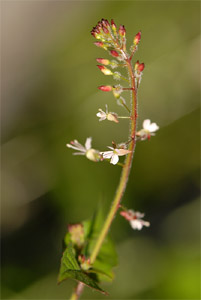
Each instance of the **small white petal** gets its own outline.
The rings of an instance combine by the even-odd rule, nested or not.
[[[101,152],[101,153],[103,156],[103,158],[110,159],[112,157],[113,153],[113,151],[104,151],[106,152]]]
[[[111,158],[111,159],[110,163],[114,165],[118,163],[119,159],[118,155],[117,154],[113,154]]]
[[[72,145],[78,148],[78,150],[79,148],[81,152],[81,148],[84,152],[85,150],[84,146],[80,144],[77,140],[74,140]]]
[[[131,152],[130,150],[122,149],[115,149],[116,153],[117,151],[118,156],[122,156],[127,154]]]
[[[137,219],[142,218],[143,218],[145,214],[143,213],[141,213],[137,211],[135,212],[134,213]]]
[[[81,152],[77,152],[73,153],[73,155],[85,155],[85,153]]]
[[[86,152],[85,148],[83,146],[83,149],[72,145],[70,144],[65,145],[69,148],[73,148],[72,149],[80,151],[84,153]]]
[[[131,227],[134,229],[140,230],[144,227],[143,226],[142,222],[136,219],[137,220],[131,220],[130,223]]]
[[[159,128],[159,127],[156,123],[152,123],[151,125],[150,123],[149,130],[150,132],[154,132],[158,130]]]
[[[86,150],[92,149],[91,148],[91,144],[92,138],[90,137],[86,139],[85,146]]]
[[[149,130],[149,125],[150,127],[151,121],[148,119],[147,119],[143,121],[143,128],[147,130]]]
[[[98,120],[101,121],[102,121],[106,119],[106,117],[103,117]]]

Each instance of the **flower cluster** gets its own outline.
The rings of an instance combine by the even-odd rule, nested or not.
[[[106,104],[106,112],[105,112],[101,109],[99,109],[99,112],[95,115],[100,118],[99,121],[102,121],[108,119],[106,120],[112,121],[116,123],[119,123],[118,119],[118,115],[116,113],[112,112],[108,112],[108,108]]]
[[[138,46],[141,39],[141,30],[136,34],[133,40],[133,43],[130,48],[131,53],[129,55],[126,46],[126,28],[121,24],[118,29],[113,19],[110,24],[107,19],[102,19],[91,31],[92,36],[96,39],[95,45],[104,49],[115,59],[111,60],[104,58],[98,58],[96,59],[99,64],[97,66],[102,73],[107,76],[113,76],[114,79],[126,81],[128,83],[130,82],[129,78],[125,78],[121,73],[113,70],[114,68],[127,66],[130,62]],[[112,92],[117,104],[123,106],[127,112],[127,116],[118,116],[117,113],[108,111],[108,107],[106,104],[106,109],[104,112],[100,107],[96,115],[100,121],[108,120],[118,124],[120,119],[132,119],[131,111],[127,105],[125,98],[121,96],[123,92],[130,91],[134,89],[137,90],[141,81],[142,75],[145,65],[137,61],[133,66],[135,81],[135,87],[125,87],[120,84],[116,85],[102,85],[98,87],[99,90],[105,92]],[[106,160],[110,160],[110,163],[114,165],[118,163],[120,156],[128,155],[131,151],[129,149],[129,142],[124,143],[124,147],[120,146],[108,147],[111,151],[100,151],[92,148],[91,144],[92,138],[87,138],[84,146],[80,144],[77,140],[72,141],[66,146],[78,151],[72,154],[85,156],[90,160],[96,162]],[[130,139],[141,140],[151,139],[150,138],[159,127],[154,123],[149,120],[145,120],[143,123],[143,129],[134,133],[136,134]]]
[[[147,221],[142,220],[143,216],[144,218],[144,213],[141,213],[137,211],[129,210],[124,210],[120,212],[120,215],[124,217],[130,224],[133,229],[141,230],[143,227],[144,226],[149,227],[150,225],[151,224]]]
[[[147,119],[143,121],[143,129],[142,129],[136,133],[136,135],[140,140],[144,140],[149,139],[152,137],[150,136],[154,136],[156,131],[160,128],[159,127],[156,123],[150,123],[152,122],[148,119]]]

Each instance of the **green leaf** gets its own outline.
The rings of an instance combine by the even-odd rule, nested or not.
[[[97,272],[96,273],[98,277],[99,281],[104,280],[109,281],[107,280],[112,280],[114,276],[112,269],[112,268],[118,264],[117,255],[114,245],[109,236],[107,236],[101,248],[94,264],[93,265],[93,272]],[[101,211],[100,207],[94,215],[91,221],[87,221],[83,222],[85,235],[86,245],[83,252],[86,257],[90,257],[98,237],[102,228],[104,221],[102,210]]]
[[[73,248],[71,243],[70,243],[64,252],[62,257],[60,270],[59,272],[58,283],[59,283],[68,278],[71,278],[81,282],[90,287],[104,294],[106,294],[106,292],[101,289],[97,284],[96,280],[91,277],[93,276],[91,276],[82,271],[76,259],[75,252],[74,248]]]

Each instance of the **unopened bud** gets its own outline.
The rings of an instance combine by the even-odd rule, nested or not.
[[[113,19],[111,21],[111,26],[113,31],[116,32],[117,28],[117,27]]]
[[[110,54],[114,57],[118,57],[119,56],[118,52],[114,50],[110,50]]]
[[[95,42],[94,45],[96,45],[96,46],[104,49],[107,50],[107,48],[106,44],[105,44],[102,42]]]
[[[101,22],[103,26],[104,27],[109,28],[110,25],[108,21],[109,20],[103,19],[102,18]]]
[[[120,25],[119,30],[119,34],[121,37],[125,37],[126,33],[125,27],[122,25]]]
[[[100,89],[102,91],[109,92],[113,90],[113,87],[111,86],[106,86],[102,85],[104,86],[99,86],[98,89]]]
[[[80,223],[76,224],[72,224],[68,225],[68,230],[70,234],[71,242],[75,245],[79,247],[81,247],[84,243],[84,229],[82,224]]]
[[[139,64],[138,69],[141,73],[144,69],[145,65],[146,64],[143,63]]]
[[[113,75],[113,72],[109,69],[103,66],[99,65],[96,66],[101,70],[101,72],[105,75]]]
[[[140,41],[141,37],[141,31],[139,31],[136,35],[133,42],[135,44],[133,45],[138,45]]]
[[[96,60],[97,62],[102,64],[105,65],[109,65],[110,63],[111,62],[107,59],[101,58],[97,58]]]
[[[109,32],[109,30],[105,27],[103,27],[103,32],[106,34],[110,33]]]

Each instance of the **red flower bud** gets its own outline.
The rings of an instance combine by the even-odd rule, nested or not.
[[[121,37],[125,37],[126,33],[125,27],[122,25],[120,25],[119,30],[119,34]]]
[[[110,50],[110,54],[114,57],[118,57],[120,55],[116,52],[118,51],[112,50]]]
[[[111,86],[106,86],[102,85],[104,86],[99,86],[98,89],[100,89],[102,91],[108,92],[112,91],[113,87]]]
[[[102,19],[101,22],[104,27],[109,28],[110,24],[109,24],[108,20]]]
[[[139,31],[136,35],[134,39],[134,45],[138,45],[140,41],[141,37],[141,31]]]
[[[97,62],[102,64],[105,65],[109,65],[110,63],[111,62],[107,59],[101,58],[97,58],[96,60]]]
[[[144,69],[145,65],[146,64],[143,63],[139,64],[138,69],[141,73]]]

